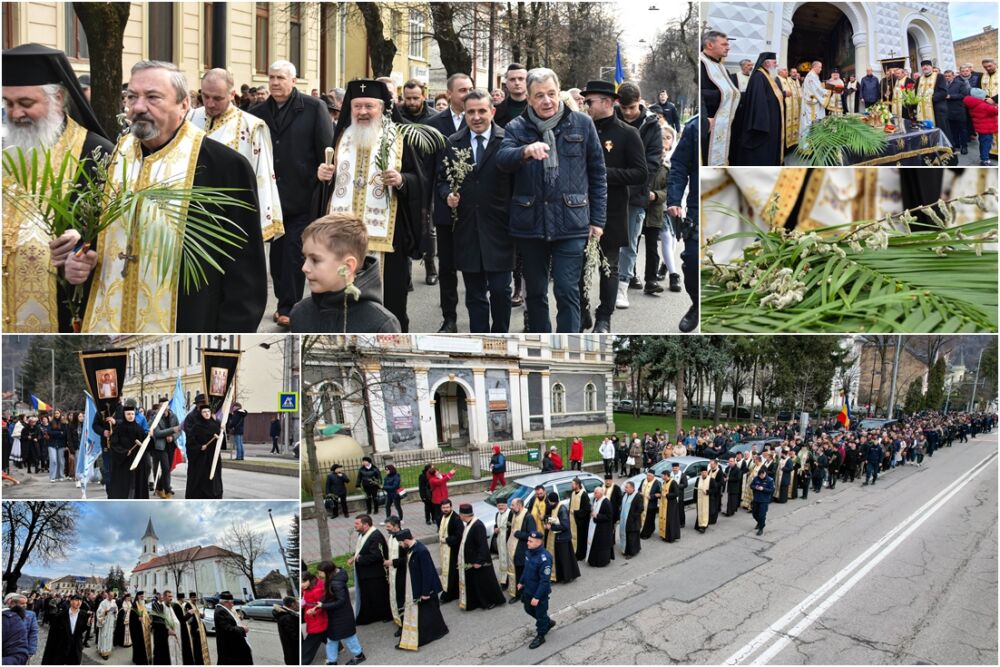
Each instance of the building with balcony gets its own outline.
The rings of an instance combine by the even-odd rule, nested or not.
[[[475,446],[560,436],[606,432],[615,428],[610,404],[614,359],[609,338],[589,335],[526,335],[522,337],[413,335],[330,336],[303,352],[303,372],[313,417],[312,427],[318,440],[338,433],[353,436],[367,452],[378,452]]]

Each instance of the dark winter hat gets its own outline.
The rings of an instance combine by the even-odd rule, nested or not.
[[[581,95],[585,96],[589,94],[603,95],[611,97],[616,100],[621,99],[615,88],[615,84],[610,82],[595,80],[587,82],[585,89],[580,91]]]
[[[475,515],[471,504],[464,503],[459,506],[459,514],[464,515]]]
[[[220,593],[219,598],[221,600],[227,600],[231,601],[235,599],[231,592],[227,591],[224,591]]]
[[[554,491],[550,492],[549,492],[546,498],[548,502],[550,502],[554,503],[558,502],[559,498],[558,494]]]
[[[932,66],[933,64],[931,60],[922,60],[920,64],[922,66],[920,67],[927,66]]]

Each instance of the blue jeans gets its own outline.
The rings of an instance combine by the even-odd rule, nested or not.
[[[50,446],[48,448],[49,474],[49,479],[52,480],[60,479],[64,476],[63,449]]]
[[[579,282],[583,266],[586,237],[553,241],[539,239],[518,239],[517,243],[524,260],[524,277],[526,288],[526,303],[531,333],[552,333],[548,302],[549,271],[550,263],[554,294],[557,304],[557,316],[556,321],[558,333],[578,333],[580,329],[581,309]]]
[[[866,483],[870,480],[873,482],[877,480],[880,464],[871,462],[866,462]]]
[[[980,161],[985,162],[990,160],[990,153],[993,142],[993,135],[979,133],[979,141]]]
[[[236,460],[244,460],[244,445],[243,440],[244,436],[241,434],[234,434],[235,445],[236,449]]]
[[[328,639],[326,643],[326,656],[329,663],[336,664],[340,647],[340,640],[336,640]],[[349,651],[355,656],[360,655],[363,651],[359,640],[357,634],[342,640]]]
[[[628,210],[628,245],[621,248],[618,263],[618,281],[628,283],[632,276],[635,266],[637,257],[639,238],[645,218],[646,213],[645,208],[629,205]]]
[[[511,310],[512,288],[512,272],[463,272],[462,273],[466,292],[465,301],[470,323],[470,333],[507,333],[509,329]],[[492,327],[490,322],[492,314]]]

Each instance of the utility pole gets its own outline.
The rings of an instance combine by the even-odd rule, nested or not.
[[[898,373],[898,369],[902,343],[900,335],[897,335],[893,364],[889,403],[887,418],[892,419],[894,414],[896,398],[896,392]]]
[[[51,366],[51,395],[50,399],[54,408],[56,404],[55,387],[54,356],[55,348],[40,347],[39,349],[48,351],[50,352]]]
[[[975,410],[976,396],[981,366],[982,357],[985,350],[985,346],[981,351],[978,359],[974,385],[970,404],[969,408],[970,412]]]
[[[285,549],[282,543],[274,522],[271,508],[268,508],[268,512],[282,558],[286,568],[286,577],[291,588],[292,594],[297,597],[298,595],[298,591],[294,581],[292,579]]]

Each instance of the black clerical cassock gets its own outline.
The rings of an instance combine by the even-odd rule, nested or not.
[[[782,164],[784,144],[784,101],[782,89],[776,79],[763,68],[764,61],[776,59],[775,53],[765,52],[760,55],[749,80],[746,91],[741,97],[732,133],[731,164],[735,166],[777,166]]]

